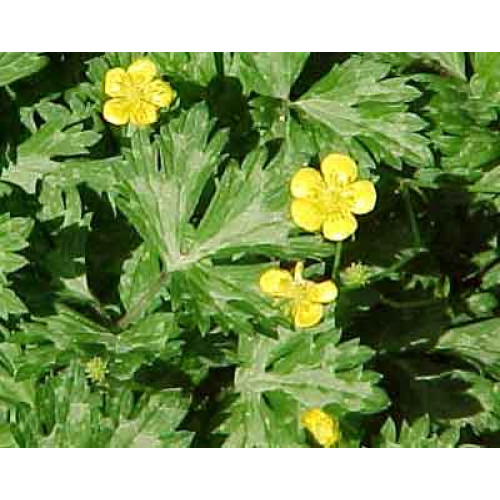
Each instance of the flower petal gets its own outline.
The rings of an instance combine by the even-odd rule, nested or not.
[[[341,437],[339,423],[337,419],[332,417],[328,414],[319,408],[313,408],[304,413],[301,418],[301,425],[305,427],[319,444],[324,447],[331,447],[338,443]]]
[[[292,293],[294,284],[293,282],[293,278],[290,272],[282,269],[271,269],[266,271],[261,275],[259,284],[261,291],[270,295],[277,297],[289,297]]]
[[[319,171],[310,167],[306,167],[300,169],[293,177],[291,183],[291,195],[297,198],[315,198],[326,188],[325,183]]]
[[[302,261],[298,261],[300,262],[297,262],[294,268],[293,278],[295,283],[301,283],[304,281],[303,276],[304,268],[304,264]]]
[[[114,98],[105,102],[103,109],[103,116],[106,121],[114,125],[124,125],[129,122],[130,118],[131,108],[132,107],[130,102],[128,99],[120,98]]]
[[[129,92],[130,82],[129,77],[126,72],[123,68],[114,68],[107,71],[105,78],[105,86],[104,90],[107,95],[111,97],[123,97],[127,96]]]
[[[331,154],[326,157],[323,160],[320,167],[326,183],[329,187],[334,187],[345,186],[353,182],[357,177],[357,167],[355,161],[347,155],[339,154]]]
[[[330,215],[323,224],[323,233],[326,238],[333,241],[340,241],[344,240],[353,234],[354,234],[358,226],[356,219],[350,212],[346,211],[344,212],[340,212]]]
[[[135,125],[149,125],[155,123],[158,119],[158,108],[152,104],[145,101],[138,101],[132,108],[130,115],[130,122]]]
[[[294,325],[298,328],[306,328],[314,326],[320,322],[323,316],[323,312],[324,308],[322,304],[318,303],[314,303],[307,300],[303,300],[296,303],[293,313],[294,319]]]
[[[375,207],[377,196],[374,184],[370,181],[366,180],[362,180],[353,183],[346,188],[345,193],[347,197],[350,209],[354,214],[361,215],[371,212]]]
[[[310,283],[307,292],[307,297],[309,301],[319,303],[329,303],[334,302],[338,295],[338,291],[337,287],[333,281],[329,280],[320,283]]]
[[[291,216],[296,225],[308,231],[312,232],[320,230],[321,227],[325,219],[325,217],[318,204],[312,201],[304,199],[296,199],[292,201],[291,208]]]
[[[133,84],[137,86],[141,86],[146,84],[152,82],[157,74],[157,69],[154,63],[148,59],[139,59],[134,62],[128,67],[127,72]]]
[[[170,84],[159,79],[155,80],[155,81],[148,83],[144,89],[143,94],[145,99],[150,103],[160,108],[169,107],[172,102],[174,98],[174,92]]]

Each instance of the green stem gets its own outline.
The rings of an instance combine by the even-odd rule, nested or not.
[[[411,228],[414,240],[414,243],[417,248],[421,248],[421,237],[415,213],[413,207],[409,190],[406,186],[402,186],[402,193],[407,209],[410,221]]]
[[[337,278],[338,276],[341,262],[342,254],[342,250],[343,242],[341,241],[336,243],[335,257],[334,259],[333,278]]]
[[[160,274],[157,280],[153,282],[149,289],[144,292],[143,294],[123,317],[119,320],[118,325],[120,329],[125,329],[132,324],[137,321],[150,306],[152,302],[163,288],[169,276],[167,272],[163,271]]]
[[[433,299],[421,300],[417,301],[399,302],[393,300],[388,298],[383,295],[380,295],[380,301],[384,304],[390,307],[397,309],[404,309],[425,307],[436,304],[440,302],[440,300]]]

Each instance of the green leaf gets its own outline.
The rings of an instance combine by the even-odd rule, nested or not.
[[[211,265],[207,262],[193,266],[175,278],[183,291],[188,293],[189,309],[199,328],[202,332],[208,331],[212,317],[227,330],[250,334],[254,331],[251,322],[264,321],[279,317],[279,311],[260,291],[258,287],[260,275],[268,266],[256,265]]]
[[[31,380],[18,382],[13,377],[0,367],[0,401],[5,402],[11,405],[15,405],[23,403],[30,406],[34,405],[35,397],[35,386]]]
[[[16,441],[14,437],[8,424],[0,424],[0,448],[17,448],[18,446]]]
[[[453,328],[444,333],[439,339],[435,347],[436,350],[450,352],[463,358],[480,367],[497,379],[500,379],[500,319],[492,319],[478,322],[459,327]]]
[[[467,394],[479,402],[481,409],[482,410],[473,415],[465,416],[454,424],[462,426],[468,424],[471,426],[475,434],[479,436],[484,433],[495,433],[500,431],[500,383],[495,383],[488,379],[474,373],[460,372],[460,378],[469,385]]]
[[[293,84],[299,76],[310,53],[304,52],[244,52],[236,55],[240,60],[238,66],[238,75],[243,83],[244,89],[247,94],[254,91],[262,95],[282,99],[288,99],[290,95],[290,91]]]
[[[146,403],[142,405],[138,414],[131,419],[122,419],[117,427],[109,444],[113,448],[158,448],[162,447],[173,448],[182,448],[189,447],[192,438],[190,433],[183,431],[175,431],[184,418],[189,407],[189,400],[179,390],[166,390],[149,397]]]
[[[276,193],[272,191],[273,184],[271,179],[273,168],[263,170],[266,154],[262,151],[258,151],[247,157],[241,168],[235,165],[228,165],[213,199],[199,225],[194,238],[198,246],[196,252],[204,257],[228,252],[235,253],[240,251],[255,252],[271,246],[285,245],[291,225],[282,199],[279,198],[280,192],[287,188],[287,184],[279,185]]]
[[[0,318],[7,319],[10,314],[21,314],[27,311],[22,302],[12,290],[8,288],[9,283],[6,275],[18,270],[28,263],[25,257],[21,256],[17,252],[28,246],[27,239],[33,227],[33,222],[25,218],[12,218],[7,214],[0,215]]]
[[[426,61],[436,62],[441,67],[452,75],[465,79],[465,52],[421,52],[421,57]]]
[[[26,218],[11,218],[8,213],[0,216],[0,272],[5,274],[16,271],[27,263],[27,259],[15,253],[28,247],[27,239],[33,227],[33,222]]]
[[[161,279],[161,271],[160,260],[158,254],[152,251],[143,243],[139,248],[135,250],[130,259],[125,262],[120,282],[120,296],[125,308],[129,311],[137,308],[140,310],[138,319],[147,312],[147,307],[142,307],[145,300],[149,299],[151,284]]]
[[[50,171],[43,175],[44,184],[48,184],[53,188],[58,188],[64,192],[69,188],[73,188],[84,184],[100,194],[107,192],[111,192],[117,180],[116,171],[122,168],[123,163],[121,158],[108,158],[100,160],[81,159],[69,160],[59,163],[58,168]]]
[[[496,287],[500,286],[500,263],[490,268],[483,276],[482,283],[483,288],[487,289]],[[500,184],[499,187],[500,189]]]
[[[317,331],[299,332],[295,333],[282,331],[281,337],[277,340],[265,337],[252,337],[240,336],[240,348],[241,366],[237,369],[235,377],[235,390],[242,399],[236,403],[234,412],[222,428],[222,432],[229,434],[226,446],[243,446],[247,447],[276,446],[274,441],[275,425],[279,426],[281,421],[299,423],[300,410],[328,405],[338,417],[350,413],[375,413],[387,406],[388,401],[383,391],[375,386],[380,378],[376,373],[363,370],[363,365],[373,354],[369,348],[360,346],[357,340],[339,343],[339,335],[330,330],[326,322]],[[287,413],[279,413],[272,419],[273,407],[267,402],[274,393],[280,393],[295,403],[287,404]]]
[[[500,194],[500,166],[497,166],[491,170],[483,175],[475,184],[471,189],[473,192],[487,193]]]
[[[465,52],[381,52],[379,53],[367,53],[368,56],[380,61],[391,63],[392,65],[406,68],[416,63],[428,66],[462,79],[466,80],[465,71]]]
[[[168,128],[162,130],[158,143],[151,144],[148,136],[144,133],[134,135],[132,139],[132,151],[125,166],[118,171],[120,179],[117,203],[137,229],[145,241],[158,252],[169,270],[175,270],[189,264],[193,260],[193,256],[186,255],[187,237],[190,232],[189,223],[206,183],[220,162],[222,148],[226,140],[226,133],[219,132],[209,141],[209,135],[212,130],[213,123],[209,118],[207,107],[198,104],[188,112],[170,123]],[[161,169],[156,168],[161,157]]]
[[[18,347],[10,343],[2,342],[0,345],[0,402],[5,403],[9,406],[15,407],[21,404],[34,407],[35,403],[36,389],[33,379],[20,381],[16,380],[17,368],[15,360],[20,351]]]
[[[394,421],[389,418],[381,429],[381,435],[376,441],[376,446],[382,448],[452,448],[456,447],[460,438],[460,433],[458,428],[451,428],[441,433],[436,433],[431,431],[431,424],[429,416],[425,415],[412,423],[411,425],[404,421],[400,430],[399,436],[396,435],[396,427]]]
[[[408,103],[416,99],[420,94],[417,89],[407,84],[408,79],[400,77],[387,78],[390,69],[389,65],[357,57],[353,57],[344,63],[333,68],[330,73],[317,83],[293,105],[308,118],[322,123],[346,140],[358,140],[379,160],[399,168],[403,160],[417,167],[431,166],[433,159],[426,140],[420,133],[427,125],[420,117],[408,111]]]
[[[43,182],[40,194],[40,200],[43,200],[43,208],[38,217],[46,222],[47,228],[60,223],[60,227],[51,234],[52,240],[51,248],[40,257],[41,264],[46,272],[51,275],[51,285],[59,296],[67,299],[81,301],[87,303],[98,304],[89,288],[87,277],[87,263],[86,259],[88,236],[90,232],[91,214],[82,215],[83,209],[78,189],[73,186],[68,186],[63,190],[56,184],[49,182]]]
[[[68,447],[77,448],[82,448],[92,447],[94,441],[99,430],[96,420],[98,416],[98,398],[91,393],[82,368],[75,364],[71,368],[50,382],[46,388],[45,401],[39,403],[34,417],[38,420],[43,422],[49,415],[53,418],[53,426],[50,433],[46,436],[36,436],[37,446],[43,448],[64,448]]]
[[[22,314],[26,312],[26,308],[24,304],[16,294],[12,290],[8,288],[3,284],[0,283],[0,318],[7,319],[9,315],[17,315]]]
[[[123,389],[119,392],[107,394],[105,399],[101,393],[93,390],[86,378],[83,368],[75,362],[70,367],[54,377],[49,378],[43,386],[39,387],[36,400],[31,407],[18,412],[10,427],[11,437],[6,426],[0,426],[0,439],[11,445],[23,447],[61,447],[65,448],[90,447],[189,447],[192,438],[191,433],[177,430],[189,407],[190,399],[175,388],[151,394],[143,394],[135,404],[132,392]]]
[[[161,73],[174,78],[196,83],[202,86],[206,86],[218,75],[216,59],[217,55],[212,52],[150,52],[151,57],[156,64]]]
[[[431,93],[431,97],[428,105],[425,110],[429,120],[435,125],[429,135],[442,157],[441,163],[446,171],[461,169],[477,175],[478,169],[488,165],[496,159],[500,158],[499,135],[491,123],[496,119],[489,100],[477,100],[471,92],[471,87],[465,82],[428,76],[419,78]]]
[[[392,381],[385,379],[387,384],[395,383],[397,388],[403,386],[405,390],[397,393],[398,397],[393,402],[398,413],[405,415],[408,420],[412,421],[428,414],[432,422],[445,427],[456,427],[460,428],[471,425],[473,431],[479,435],[485,432],[498,432],[500,428],[499,407],[500,400],[498,396],[500,392],[499,385],[484,377],[475,373],[455,368],[457,364],[444,357],[432,358],[421,354],[413,357],[392,358],[386,367],[390,374]]]
[[[8,170],[3,172],[2,180],[14,183],[22,187],[29,193],[34,193],[38,180],[60,168],[62,163],[54,158],[73,157],[79,155],[84,155],[88,153],[88,148],[96,143],[100,138],[100,134],[94,131],[83,129],[82,120],[87,117],[79,115],[73,115],[68,109],[61,105],[45,102],[36,106],[36,110],[45,122],[26,140],[18,148],[16,161]]]
[[[500,54],[496,52],[475,52],[472,58],[474,70],[474,74],[471,80],[471,89],[474,96],[484,99],[492,100],[497,106],[500,102]]]
[[[48,62],[48,58],[45,56],[41,56],[37,53],[29,52],[0,52],[0,86],[6,85],[23,78],[42,69]]]
[[[96,350],[108,361],[110,375],[119,379],[130,379],[141,366],[149,363],[161,356],[166,347],[168,340],[176,337],[178,333],[177,325],[173,313],[158,313],[147,316],[119,333],[115,333],[80,314],[64,306],[58,306],[57,314],[24,325],[22,331],[13,336],[12,340],[21,345],[37,343],[42,344],[50,342],[58,352],[59,356],[69,353],[86,361],[95,354]],[[53,356],[48,357],[49,366],[42,367],[42,371],[48,369],[53,361]]]
[[[163,130],[157,145],[151,143],[146,134],[136,134],[132,140],[132,150],[126,166],[120,173],[121,182],[117,184],[118,194],[117,203],[137,229],[146,243],[160,255],[168,272],[184,270],[206,258],[233,255],[242,251],[260,253],[265,251],[291,254],[288,238],[292,227],[289,215],[289,184],[292,173],[301,165],[284,162],[287,157],[281,155],[266,166],[267,154],[264,149],[259,149],[248,155],[241,167],[232,162],[227,165],[219,182],[216,169],[221,159],[221,151],[227,134],[219,132],[207,143],[211,127],[206,108],[199,104]],[[300,253],[304,255],[306,247],[310,253],[334,253],[332,244],[321,244],[318,239],[309,238]],[[213,186],[216,193],[208,200],[206,189]],[[161,169],[156,168],[160,158]],[[300,241],[295,247],[300,248]]]

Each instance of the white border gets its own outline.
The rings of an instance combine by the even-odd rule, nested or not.
[[[494,496],[496,491],[497,454],[493,450],[477,449],[447,450],[316,450],[312,449],[292,450],[187,450],[0,450],[0,464],[2,473],[1,498],[29,498],[57,500],[106,500],[149,499],[153,498],[239,500],[295,499],[306,500],[330,499],[411,500],[450,498],[456,499],[485,498]]]
[[[498,7],[490,0],[478,0],[474,2],[423,0],[417,2],[396,0],[293,0],[253,0],[249,1],[227,0],[174,0],[162,1],[141,0],[137,2],[109,0],[86,0],[82,2],[69,2],[65,0],[46,0],[27,2],[6,1],[1,9],[0,50],[51,51],[146,51],[150,50],[187,51],[282,51],[297,50],[320,51],[382,51],[399,50],[412,51],[495,50],[500,48],[498,33]]]

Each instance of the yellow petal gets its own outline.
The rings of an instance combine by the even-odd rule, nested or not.
[[[302,300],[297,302],[294,308],[293,313],[294,319],[294,323],[297,328],[306,328],[314,326],[320,322],[322,318],[324,308],[322,304],[316,303],[311,302],[307,300]]]
[[[301,418],[301,425],[306,428],[320,445],[324,447],[331,447],[338,443],[340,439],[340,428],[338,420],[332,417],[325,412],[318,408],[314,408],[304,413]]]
[[[103,109],[103,115],[105,120],[110,123],[116,125],[124,125],[130,121],[131,104],[129,100],[121,98],[115,98],[109,100],[105,102]]]
[[[122,97],[126,96],[129,92],[130,84],[130,80],[126,72],[123,68],[113,68],[106,73],[105,80],[105,92],[108,96],[113,97]]]
[[[304,281],[303,279],[304,263],[300,261],[298,262],[297,262],[294,269],[294,273],[293,275],[295,283],[300,283]]]
[[[344,212],[340,212],[333,214],[328,217],[323,225],[323,233],[326,238],[333,241],[340,241],[344,240],[353,234],[354,234],[358,226],[355,217],[350,212],[346,211]]]
[[[360,215],[371,212],[375,207],[377,195],[374,185],[371,181],[366,180],[362,180],[353,183],[346,188],[345,193],[347,196],[350,210],[355,214]]]
[[[260,283],[260,288],[263,292],[276,297],[286,297],[291,295],[293,288],[293,278],[290,272],[282,269],[271,269],[266,271],[261,275],[259,285]]]
[[[320,206],[312,201],[304,199],[296,199],[292,201],[291,208],[291,216],[293,221],[300,227],[308,231],[314,232],[320,229],[325,218]]]
[[[132,107],[130,115],[130,122],[135,125],[149,125],[155,123],[158,119],[158,108],[152,104],[145,101],[140,101]]]
[[[149,102],[160,108],[169,107],[172,102],[174,98],[174,92],[172,88],[168,83],[158,79],[148,84],[147,84],[144,90],[144,98]]]
[[[321,283],[310,283],[308,287],[307,293],[307,297],[309,301],[313,302],[322,303],[329,303],[335,301],[338,295],[338,291],[337,287],[333,281],[329,280]]]
[[[128,67],[127,72],[133,84],[137,86],[141,86],[146,84],[152,82],[158,72],[154,63],[148,59],[139,59],[134,62]]]
[[[335,187],[344,186],[354,181],[357,177],[357,166],[353,159],[346,155],[340,154],[331,154],[323,159],[320,167],[327,185],[331,187]]]
[[[301,168],[293,177],[291,183],[291,195],[297,198],[316,198],[326,187],[322,177],[319,171],[312,168],[307,167],[305,168]]]

